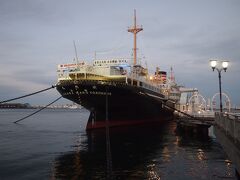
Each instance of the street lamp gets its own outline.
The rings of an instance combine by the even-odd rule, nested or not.
[[[223,69],[226,72],[229,62],[227,61],[226,61],[210,60],[210,67],[211,65],[213,72],[216,69],[218,73],[219,83],[220,100],[220,112],[222,112],[222,97],[221,82],[221,73]],[[221,63],[221,65],[218,64]]]

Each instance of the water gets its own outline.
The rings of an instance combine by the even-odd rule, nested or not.
[[[0,179],[106,179],[106,151],[105,130],[98,130],[91,133],[86,133],[85,128],[89,113],[85,110],[45,110],[37,115],[23,121],[19,124],[11,123],[28,114],[35,110],[8,110],[0,109]],[[212,135],[208,138],[204,138],[183,136],[176,133],[176,124],[172,122],[158,127],[138,127],[116,128],[110,130],[110,137],[112,160],[112,173],[114,179],[174,179],[192,180],[199,179],[236,179],[234,166],[228,159],[217,139]]]

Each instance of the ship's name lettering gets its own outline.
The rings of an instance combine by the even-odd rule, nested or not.
[[[86,91],[77,91],[76,94],[80,95],[84,94],[88,95],[86,94],[95,95],[111,95],[111,92],[107,92],[106,94],[106,92],[96,91],[88,91],[84,90]]]

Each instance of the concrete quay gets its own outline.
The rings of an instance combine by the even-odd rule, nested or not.
[[[215,115],[215,119],[216,125],[222,129],[228,137],[229,136],[236,144],[240,145],[240,116],[237,116],[233,114],[229,113],[222,113],[216,112]]]
[[[233,163],[235,166],[239,178],[240,168],[240,117],[233,114],[227,113],[222,113],[216,112],[215,115],[215,121],[216,125],[214,127],[214,134],[216,135],[217,139],[222,146],[229,158]]]

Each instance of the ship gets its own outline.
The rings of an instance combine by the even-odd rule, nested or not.
[[[176,83],[173,81],[173,77],[167,78],[167,71],[162,71],[157,66],[155,73],[149,74],[148,69],[137,62],[137,33],[143,30],[142,26],[137,25],[136,18],[136,11],[134,11],[134,22],[133,26],[129,27],[127,31],[134,35],[133,56],[130,60],[126,58],[94,59],[91,65],[83,61],[79,61],[77,56],[75,62],[67,64],[59,64],[57,69],[58,75],[58,82],[56,86],[57,90],[63,97],[80,105],[90,111],[90,113],[86,128],[88,130],[107,127],[125,126],[161,123],[173,118],[174,108],[180,96]]]

